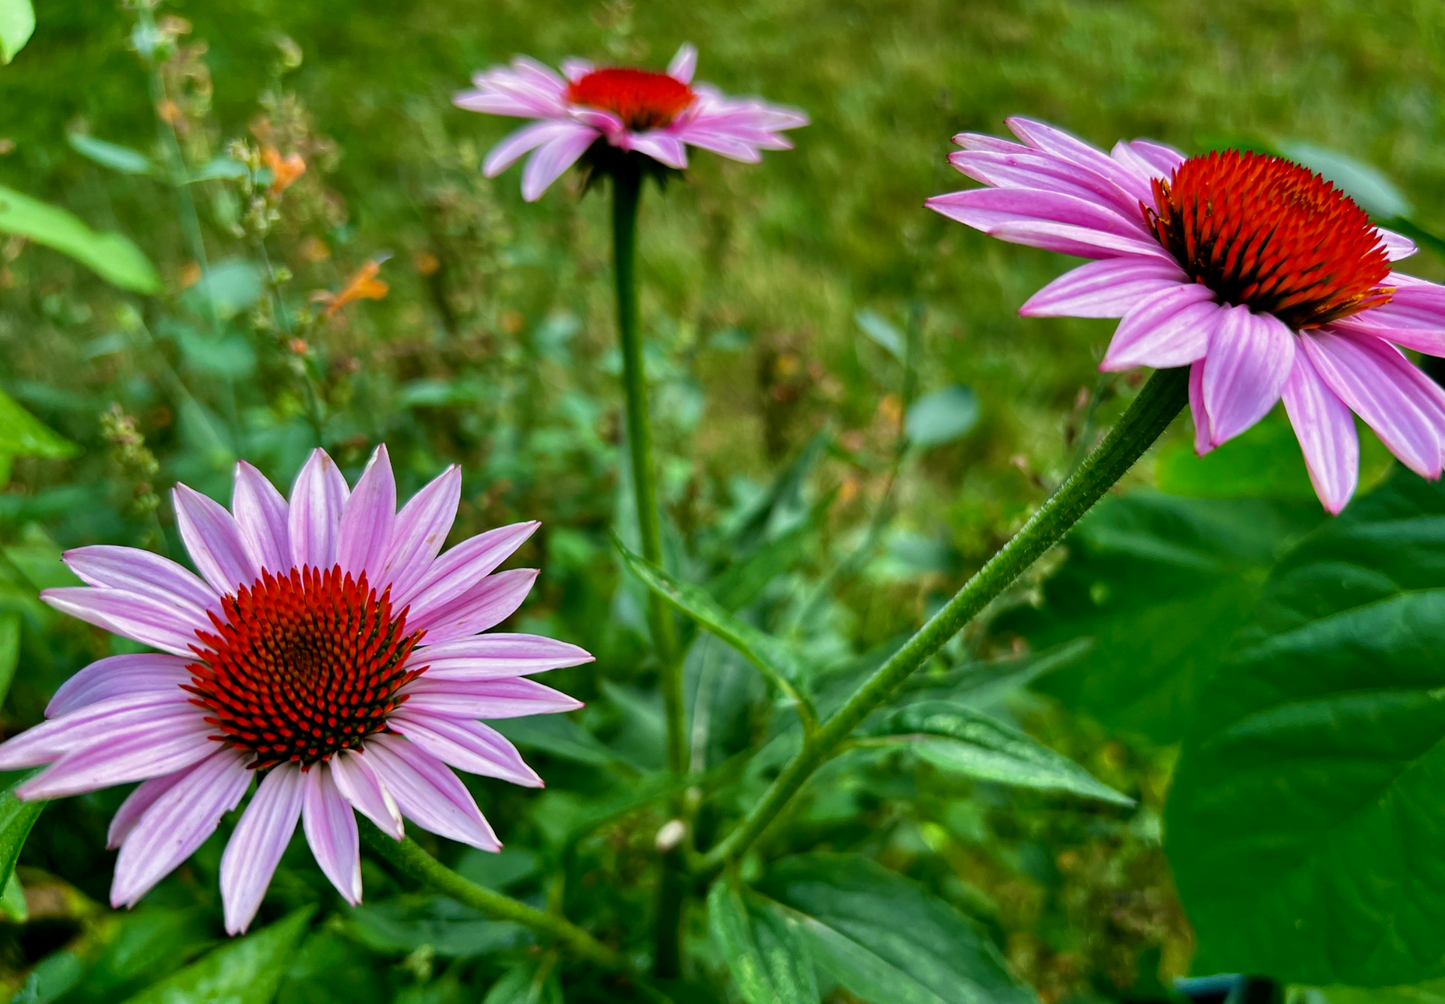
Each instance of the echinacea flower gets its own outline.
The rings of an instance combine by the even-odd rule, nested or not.
[[[1445,356],[1445,287],[1394,271],[1390,264],[1416,251],[1410,239],[1371,224],[1366,212],[1323,178],[1280,157],[1231,150],[1190,157],[1145,139],[1118,143],[1110,154],[1047,124],[1015,117],[1007,122],[1021,143],[966,132],[953,139],[965,149],[948,158],[959,171],[989,187],[936,196],[926,203],[940,213],[1004,240],[1092,259],[1045,286],[1019,309],[1023,315],[1122,318],[1099,369],[1191,367],[1189,391],[1197,452],[1201,455],[1255,425],[1281,398],[1299,441],[1312,483],[1325,508],[1336,514],[1350,500],[1358,482],[1358,440],[1351,412],[1362,419],[1402,463],[1428,479],[1440,477],[1445,446],[1445,393],[1398,348]]]
[[[581,648],[531,634],[481,634],[516,611],[537,575],[529,568],[492,573],[538,526],[522,522],[486,532],[439,553],[458,509],[462,478],[456,466],[445,471],[397,511],[395,483],[385,446],[378,449],[352,490],[328,454],[316,449],[296,480],[289,502],[252,466],[238,463],[231,511],[183,485],[173,491],[178,528],[200,576],[152,552],[111,545],[67,551],[65,561],[87,586],[48,589],[41,595],[54,608],[161,651],[102,658],[66,681],[46,709],[47,721],[0,745],[0,771],[50,764],[16,791],[21,799],[53,799],[140,780],[111,822],[107,844],[120,849],[111,892],[113,906],[132,906],[202,844],[259,778],[223,854],[220,873],[226,928],[233,935],[249,926],[299,820],[319,866],[347,901],[357,903],[362,895],[356,810],[399,840],[405,818],[434,833],[492,852],[501,845],[453,768],[533,787],[543,783],[504,736],[480,721],[571,710],[581,704],[524,676],[592,660]]]
[[[679,48],[665,73],[626,67],[596,67],[582,59],[564,59],[561,74],[525,56],[515,59],[510,67],[497,67],[473,76],[475,89],[459,93],[453,101],[458,107],[476,112],[538,120],[506,137],[489,152],[482,167],[487,177],[495,177],[532,150],[523,174],[522,191],[526,202],[540,198],[550,184],[600,140],[624,152],[633,150],[675,170],[687,168],[686,144],[753,164],[761,160],[760,151],[789,149],[792,145],[777,133],[809,124],[801,112],[757,100],[729,98],[708,85],[691,83],[698,53],[690,44]]]

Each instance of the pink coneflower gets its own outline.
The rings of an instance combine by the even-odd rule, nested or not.
[[[1332,185],[1299,165],[1268,155],[1231,151],[1188,157],[1168,147],[1144,140],[1117,143],[1110,155],[1046,123],[1015,118],[1007,122],[1022,144],[967,132],[954,138],[965,149],[949,157],[961,172],[990,187],[933,197],[926,204],[947,216],[1005,240],[1097,260],[1068,272],[1031,297],[1019,311],[1026,316],[1122,317],[1100,369],[1191,366],[1190,393],[1197,452],[1201,455],[1254,425],[1281,399],[1301,445],[1314,488],[1328,511],[1341,511],[1358,482],[1358,442],[1351,412],[1357,413],[1403,463],[1426,478],[1439,478],[1445,446],[1445,393],[1395,347],[1445,356],[1445,287],[1394,271],[1389,264],[1416,251],[1411,240],[1371,224],[1365,212]]]
[[[509,68],[499,67],[474,75],[475,90],[460,92],[453,101],[458,107],[478,112],[538,120],[503,139],[488,154],[482,167],[487,177],[495,177],[532,150],[522,178],[522,193],[527,202],[535,200],[599,139],[620,150],[639,152],[672,169],[687,167],[686,145],[703,148],[736,160],[754,163],[761,160],[760,151],[789,149],[792,145],[777,133],[809,124],[803,113],[754,99],[730,99],[708,85],[691,84],[698,52],[688,44],[679,49],[665,73],[622,67],[597,68],[582,59],[564,59],[562,75],[531,59],[518,57]]]
[[[227,931],[241,933],[252,920],[299,819],[319,866],[349,903],[360,901],[361,888],[356,809],[399,840],[404,816],[429,831],[490,851],[501,847],[471,795],[450,767],[530,786],[543,784],[508,740],[479,720],[573,710],[579,702],[522,676],[592,660],[583,649],[542,637],[484,632],[514,613],[531,588],[535,570],[493,571],[537,528],[536,522],[511,525],[475,536],[438,556],[460,503],[461,474],[450,467],[397,512],[395,484],[385,446],[378,449],[352,491],[327,453],[316,449],[296,480],[289,503],[253,466],[238,464],[231,511],[183,485],[173,492],[178,526],[200,577],[155,553],[101,545],[66,552],[65,562],[89,586],[46,589],[42,598],[58,609],[168,654],[115,655],[92,664],[64,683],[46,710],[48,721],[0,745],[0,770],[52,764],[18,790],[21,799],[51,799],[141,780],[111,822],[108,845],[120,849],[111,894],[113,906],[131,906],[202,844],[258,777],[259,783],[225,850],[220,875]]]

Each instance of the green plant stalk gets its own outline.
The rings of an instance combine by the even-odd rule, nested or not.
[[[576,957],[587,960],[609,970],[636,975],[622,954],[600,943],[588,933],[557,914],[539,910],[519,901],[476,884],[444,866],[408,837],[398,841],[384,833],[368,820],[360,821],[361,835],[368,846],[403,873],[459,902],[498,919],[515,922],[551,939],[557,944],[565,947]]]
[[[642,342],[639,327],[639,284],[636,269],[637,218],[644,177],[634,158],[625,158],[612,173],[614,189],[613,214],[614,258],[619,333],[623,359],[628,438],[634,495],[643,555],[649,563],[662,568],[661,532]],[[675,620],[663,598],[649,590],[648,603],[649,624],[659,664],[666,728],[667,763],[672,773],[681,778],[687,769],[683,686]],[[680,974],[680,925],[686,890],[684,857],[676,852],[663,855],[658,893],[654,976],[672,979]],[[683,808],[680,798],[674,801],[674,814],[681,815]]]
[[[1020,531],[961,588],[956,595],[857,690],[842,708],[826,721],[740,823],[697,863],[702,872],[716,871],[745,851],[764,831],[810,777],[840,747],[871,712],[885,702],[896,688],[1057,542],[1113,486],[1162,433],[1188,400],[1188,367],[1156,371],[1102,443],[1029,520]]]

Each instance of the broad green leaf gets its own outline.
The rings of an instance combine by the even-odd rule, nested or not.
[[[47,1004],[60,998],[76,985],[84,973],[85,963],[76,953],[69,950],[59,950],[45,957],[32,969],[24,985],[11,1000],[11,1004]]]
[[[563,1004],[563,995],[555,964],[547,960],[527,960],[513,967],[494,983],[482,1000],[482,1004]]]
[[[12,872],[4,886],[3,893],[0,893],[0,912],[15,922],[22,923],[28,919],[29,913],[23,887],[19,880],[17,875]]]
[[[1372,216],[1378,219],[1410,216],[1413,210],[1407,199],[1382,171],[1344,153],[1303,141],[1285,141],[1278,144],[1281,151],[1285,156],[1309,168],[1334,184]]]
[[[1098,781],[1078,764],[1032,739],[1026,734],[970,706],[954,701],[932,700],[908,705],[890,715],[868,733],[874,740],[904,746],[940,770],[961,774],[980,780],[1050,792],[1064,792],[1130,807],[1135,801]]]
[[[30,0],[0,0],[0,65],[8,64],[30,39],[35,26],[34,12]]]
[[[885,349],[900,362],[906,361],[907,343],[904,334],[893,324],[871,309],[865,308],[855,313],[855,320],[861,330],[873,341]]]
[[[13,874],[16,862],[34,824],[46,805],[44,801],[22,801],[15,797],[14,791],[19,784],[38,773],[44,768],[38,768],[32,771],[8,774],[10,781],[0,793],[0,876],[8,877]]]
[[[913,403],[906,416],[905,433],[910,443],[927,448],[946,444],[962,437],[972,430],[979,420],[980,409],[976,394],[968,387],[952,385],[923,396]]]
[[[798,922],[816,963],[852,994],[871,1004],[1038,1004],[1034,992],[1010,977],[997,950],[959,912],[907,879],[857,855],[811,854],[784,859],[768,874],[757,890],[782,906]]]
[[[806,703],[794,684],[800,674],[797,662],[785,643],[744,622],[724,609],[702,587],[680,582],[631,551],[618,540],[614,541],[627,566],[647,587],[744,656],[776,686],[796,703]]]
[[[295,911],[266,928],[217,948],[200,959],[130,998],[126,1004],[270,1004],[287,970],[288,962],[307,929],[315,907],[306,907]]]
[[[80,982],[66,997],[66,1004],[111,1004],[172,973],[214,943],[205,909],[164,907],[146,904],[136,911],[118,916],[114,928],[114,936]]]
[[[60,459],[72,457],[79,453],[78,447],[51,430],[4,393],[0,391],[0,455],[38,457],[44,459]]]
[[[750,1004],[817,1004],[819,993],[812,963],[794,925],[777,911],[766,907],[751,912],[737,891],[723,878],[713,884],[708,896],[709,923],[713,939],[728,965],[740,994]]]
[[[119,233],[93,231],[68,211],[44,203],[7,188],[0,187],[0,231],[18,234],[65,254],[91,269],[107,281],[121,288],[140,293],[153,294],[161,291],[160,278],[153,265],[133,242]]]
[[[1360,500],[1280,560],[1249,627],[1201,700],[1196,726],[1185,743],[1167,807],[1167,846],[1180,892],[1200,941],[1199,968],[1268,973],[1280,980],[1318,985],[1389,986],[1445,977],[1445,800],[1445,660],[1445,490],[1401,469],[1386,487]]]
[[[71,133],[67,135],[68,144],[80,154],[101,165],[124,174],[137,175],[148,175],[154,172],[154,165],[146,155],[132,148],[108,142],[80,133]]]
[[[394,998],[387,972],[391,967],[391,959],[375,955],[349,937],[336,925],[326,924],[312,931],[293,955],[275,1000],[275,1004],[393,1004]]]
[[[542,715],[494,721],[491,725],[519,747],[578,763],[600,766],[606,766],[616,763],[616,757],[606,746],[570,718],[563,715]]]
[[[1296,503],[1178,498],[1149,492],[1105,499],[1066,539],[1070,557],[1044,587],[1045,602],[1040,609],[1021,609],[998,618],[997,627],[1022,633],[1039,649],[1084,636],[1095,641],[1087,656],[1037,681],[1034,686],[1115,729],[1136,731],[1160,742],[1177,742],[1188,723],[1200,692],[1212,675],[1233,633],[1248,619],[1275,557],[1325,516],[1316,500]]]

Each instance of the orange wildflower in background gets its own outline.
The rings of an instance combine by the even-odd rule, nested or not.
[[[386,282],[377,278],[384,258],[374,258],[364,263],[347,281],[339,292],[319,291],[312,294],[312,301],[325,304],[324,316],[329,319],[345,306],[357,300],[364,299],[380,300],[388,294],[389,287]]]
[[[274,199],[288,188],[306,172],[307,166],[305,161],[299,153],[293,152],[283,157],[275,147],[264,145],[261,151],[261,157],[264,164],[271,172],[273,179],[267,193]]]

